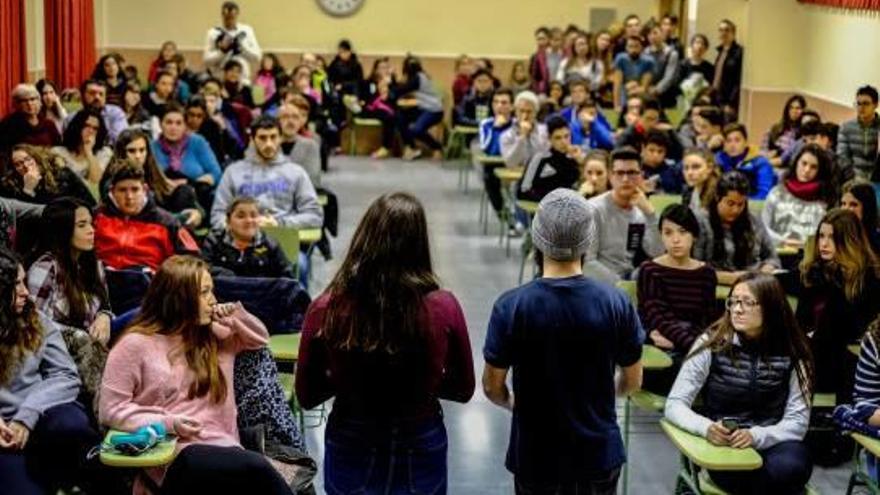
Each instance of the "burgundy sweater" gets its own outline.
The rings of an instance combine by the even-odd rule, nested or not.
[[[419,419],[437,416],[440,411],[439,398],[466,403],[473,394],[475,386],[472,352],[464,316],[456,298],[448,291],[438,290],[427,294],[424,303],[425,341],[423,346],[405,351],[393,356],[379,352],[344,351],[330,348],[319,334],[327,308],[332,302],[327,294],[323,294],[311,304],[305,316],[295,381],[297,398],[304,408],[311,408],[335,396],[334,413],[351,419],[372,420]]]
[[[639,313],[646,332],[657,330],[666,338],[673,342],[676,350],[687,352],[695,340],[716,317],[716,298],[715,293],[717,278],[714,269],[706,265],[693,271],[667,267],[649,260],[640,266],[638,280],[638,299]]]

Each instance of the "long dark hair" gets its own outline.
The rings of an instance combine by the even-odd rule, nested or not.
[[[876,191],[872,183],[862,180],[854,179],[844,184],[841,194],[850,193],[862,204],[862,223],[868,236],[876,235],[879,226],[878,211]]]
[[[100,111],[93,108],[85,107],[76,113],[68,125],[64,132],[62,142],[63,146],[73,153],[78,153],[81,145],[83,144],[82,135],[82,131],[90,117],[97,119],[98,125],[99,126],[92,152],[96,152],[106,144],[108,133],[102,116]]]
[[[76,212],[80,207],[89,210],[89,206],[76,198],[61,198],[51,202],[44,208],[41,218],[43,228],[38,253],[50,253],[59,267],[60,288],[68,302],[69,310],[64,323],[76,327],[82,326],[87,314],[89,301],[94,297],[104,304],[108,299],[106,288],[101,278],[95,250],[75,253],[71,241],[75,227]]]
[[[805,334],[799,325],[780,283],[774,276],[758,272],[748,272],[737,279],[731,287],[730,295],[739,284],[746,284],[756,299],[762,311],[762,331],[757,340],[759,352],[764,356],[786,356],[792,359],[801,390],[805,397],[809,397],[814,375],[814,368],[812,354]],[[733,326],[729,309],[725,311],[721,318],[712,324],[707,331],[708,341],[691,352],[689,358],[706,349],[716,353],[732,353],[733,337],[736,331]]]
[[[218,404],[226,400],[227,390],[224,374],[218,360],[219,339],[207,326],[200,323],[200,285],[203,277],[210,277],[208,263],[192,256],[173,255],[164,262],[152,280],[143,300],[139,314],[126,331],[144,334],[181,335],[183,343],[182,348],[189,370],[195,375],[188,390],[188,398],[208,396],[213,403]]]
[[[112,177],[114,171],[130,162],[127,158],[126,148],[128,144],[139,139],[143,139],[146,145],[147,157],[143,166],[145,179],[156,198],[157,202],[162,203],[172,192],[172,187],[167,177],[157,163],[153,154],[150,144],[150,137],[145,131],[135,128],[130,128],[121,132],[117,139],[114,152],[114,160],[107,168],[103,177]]]
[[[800,103],[802,111],[807,109],[807,104],[805,98],[799,94],[795,94],[787,99],[783,109],[783,113],[781,119],[777,124],[781,129],[778,129],[780,133],[799,126],[801,121],[792,121],[789,115],[789,111],[792,104],[796,102]]]
[[[819,198],[829,206],[834,205],[837,201],[837,192],[839,188],[835,174],[833,172],[830,154],[816,144],[806,144],[800,150],[790,162],[789,168],[786,173],[786,179],[797,180],[797,168],[800,158],[805,154],[810,154],[814,156],[818,163],[818,172],[815,180],[819,182],[820,186],[819,193]]]
[[[748,198],[750,187],[749,181],[741,172],[731,171],[722,175],[717,184],[715,194],[710,200],[708,207],[709,217],[713,233],[712,259],[717,262],[726,259],[725,236],[724,229],[718,211],[718,204],[729,192],[736,192]],[[756,241],[750,213],[748,209],[748,199],[746,199],[746,207],[740,215],[731,226],[735,249],[733,258],[735,266],[739,268],[746,268],[750,263],[750,259]]]
[[[28,299],[21,313],[17,314],[14,308],[15,288],[19,270],[21,263],[17,255],[5,247],[0,247],[0,364],[0,387],[7,385],[17,373],[20,365],[28,354],[36,352],[42,343],[43,331],[33,300]]]
[[[433,272],[424,210],[419,201],[409,193],[397,192],[383,195],[371,204],[355,232],[349,252],[327,290],[333,302],[326,314],[321,332],[330,346],[337,349],[396,354],[422,339],[421,316],[423,312],[422,304],[424,296],[440,286]]]
[[[103,81],[107,81],[108,76],[103,65],[107,60],[112,58],[116,61],[119,71],[117,77],[120,80],[125,80],[126,78],[124,70],[124,64],[125,62],[118,53],[112,53],[101,56],[96,64],[91,75],[90,79],[94,79]]]

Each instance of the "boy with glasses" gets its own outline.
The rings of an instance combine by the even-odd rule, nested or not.
[[[880,137],[880,118],[877,114],[878,100],[878,90],[872,86],[866,85],[858,89],[856,95],[856,102],[857,118],[845,122],[840,126],[837,143],[837,154],[841,169],[845,171],[852,169],[856,177],[862,179],[870,179],[875,172],[878,155],[878,137]]]
[[[588,276],[612,283],[622,279],[630,279],[633,271],[641,261],[658,256],[664,252],[656,228],[657,216],[643,189],[644,183],[643,172],[639,153],[633,148],[624,146],[612,152],[612,164],[610,176],[611,190],[590,200],[596,237],[587,250],[584,271]]]

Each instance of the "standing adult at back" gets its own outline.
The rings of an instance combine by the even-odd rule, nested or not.
[[[876,161],[878,157],[878,136],[880,136],[880,118],[877,114],[878,102],[878,90],[872,86],[866,85],[858,89],[856,95],[856,104],[857,118],[843,123],[840,127],[837,142],[837,148],[836,152],[839,160],[839,165],[842,170],[852,170],[857,178],[877,181],[876,172]]]
[[[207,32],[203,57],[206,70],[217,78],[222,76],[223,68],[228,61],[235,59],[241,63],[242,71],[242,77],[245,81],[250,79],[250,64],[257,64],[261,58],[262,52],[252,27],[237,21],[240,10],[238,5],[231,1],[225,1],[221,7],[222,25],[209,28]]]
[[[640,387],[642,375],[641,355],[644,332],[634,308],[623,293],[607,285],[584,277],[582,269],[585,253],[593,242],[594,223],[587,201],[573,190],[556,189],[540,202],[532,227],[537,260],[542,267],[542,277],[502,295],[493,308],[483,353],[486,363],[483,376],[484,391],[492,402],[513,412],[506,466],[514,475],[517,494],[589,493],[595,495],[614,494],[625,454],[615,412],[615,394],[629,394]],[[512,394],[505,383],[510,367],[514,369]],[[616,367],[623,368],[618,380],[614,378]]]
[[[717,48],[718,54],[714,64],[715,70],[712,87],[717,90],[721,105],[728,114],[737,115],[739,106],[740,90],[743,68],[743,47],[736,40],[736,26],[732,21],[725,19],[719,23],[719,38],[720,44]]]
[[[422,206],[415,197],[403,192],[383,195],[369,207],[355,233],[348,254],[325,293],[313,302],[305,317],[295,383],[297,396],[302,406],[309,409],[335,396],[325,435],[324,484],[328,494],[430,493],[446,494],[447,474],[447,438],[439,398],[467,403],[474,391],[472,354],[464,315],[454,295],[441,288],[432,268],[426,220]]]

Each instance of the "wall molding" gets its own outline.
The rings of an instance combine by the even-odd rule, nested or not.
[[[844,102],[834,98],[807,90],[796,88],[761,87],[751,86],[743,86],[742,89],[752,92],[769,93],[797,93],[812,98],[822,100],[826,102],[845,107],[852,107],[852,102]]]

